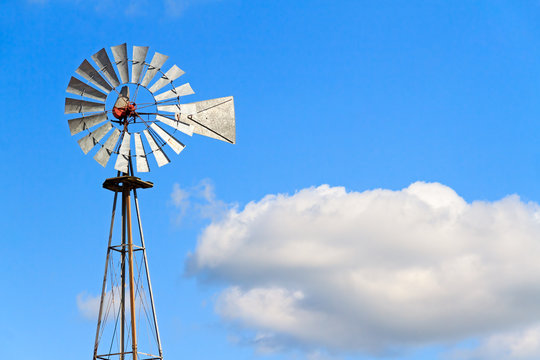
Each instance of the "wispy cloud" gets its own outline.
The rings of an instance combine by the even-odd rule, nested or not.
[[[540,358],[540,323],[535,325],[517,330],[504,332],[489,336],[483,339],[478,346],[472,349],[462,350],[453,352],[446,358],[449,360],[468,360],[472,359],[477,360],[536,360]]]
[[[96,0],[91,2],[90,8],[101,14],[121,14],[134,17],[140,17],[148,15],[149,11],[156,12],[169,17],[178,17],[183,15],[188,8],[199,5],[220,1],[221,0],[159,0],[155,1],[147,0],[128,0],[124,1],[108,0]],[[31,4],[42,4],[69,3],[76,7],[88,7],[89,3],[79,1],[59,0],[25,0]]]
[[[191,1],[183,0],[165,0],[165,9],[166,13],[170,16],[177,17],[183,14],[186,9],[190,5]]]
[[[540,209],[536,203],[524,203],[515,195],[493,202],[476,201],[469,204],[450,188],[440,184],[419,182],[399,191],[379,189],[360,193],[326,185],[304,189],[292,195],[269,195],[240,209],[230,209],[222,219],[213,221],[202,233],[195,251],[187,260],[187,272],[203,281],[212,281],[227,285],[215,302],[215,309],[224,321],[252,334],[252,343],[265,349],[302,348],[313,354],[317,351],[355,351],[380,355],[399,349],[435,343],[457,342],[471,337],[490,336],[474,356],[480,359],[497,357],[480,357],[480,353],[504,351],[491,343],[514,345],[514,354],[537,351],[540,331],[527,329],[539,318],[540,274]],[[517,333],[504,334],[513,329],[519,329]]]
[[[99,314],[99,310],[101,298],[101,295],[92,295],[85,292],[81,292],[76,296],[76,301],[79,312],[84,318],[91,320],[97,320]],[[119,313],[121,293],[121,286],[116,286],[106,292],[104,302],[104,311],[115,314]],[[135,299],[136,310],[137,309],[142,306],[148,306],[148,299],[142,299],[141,294],[137,292]],[[129,312],[130,306],[129,301],[126,301],[126,312]],[[142,295],[146,297],[146,294]]]
[[[172,203],[178,210],[175,221],[180,224],[186,216],[195,217],[217,221],[227,214],[231,209],[236,207],[236,205],[226,203],[216,197],[213,183],[208,179],[204,179],[194,186],[183,188],[178,184],[174,185],[171,195],[171,199]]]
[[[85,318],[91,320],[97,320],[99,314],[99,310],[101,298],[101,295],[91,295],[86,292],[82,292],[77,295],[76,300],[78,310],[81,315]],[[105,293],[104,304],[105,308],[112,308],[114,313],[118,311],[120,304],[118,299],[120,298],[120,287],[116,286]],[[125,305],[129,308],[129,304]]]
[[[79,312],[84,318],[92,320],[97,320],[99,312],[100,300],[100,296],[92,296],[85,292],[84,292],[77,295],[76,301]]]

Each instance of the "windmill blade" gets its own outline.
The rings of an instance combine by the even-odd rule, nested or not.
[[[93,132],[91,132],[87,135],[79,140],[78,141],[79,145],[86,155],[95,145],[99,143],[99,142],[113,127],[112,123],[107,122],[101,126]]]
[[[174,104],[172,105],[158,105],[157,107],[157,111],[160,112],[179,113],[181,112],[181,109],[180,104]]]
[[[106,102],[107,95],[92,87],[74,77],[71,77],[70,81],[66,90],[66,92],[77,95],[83,96],[85,97],[102,101]]]
[[[173,82],[175,80],[184,74],[185,72],[175,65],[173,65],[161,78],[152,85],[149,89],[150,92],[154,93],[166,85]]]
[[[114,129],[110,136],[103,145],[94,156],[94,159],[105,168],[110,158],[114,148],[116,145],[121,134],[121,133],[118,129]]]
[[[160,68],[161,68],[168,58],[168,56],[156,52],[154,55],[148,68],[143,79],[140,84],[145,87],[147,87],[150,82]]]
[[[94,69],[94,67],[85,59],[81,64],[76,70],[75,72],[79,75],[87,80],[99,88],[107,94],[112,90],[112,87],[108,84],[106,80],[102,78],[98,71]]]
[[[181,113],[187,115],[197,114],[197,109],[195,104],[191,103],[193,104],[184,104],[162,105],[158,105],[157,108],[158,111],[161,111],[173,113]]]
[[[124,132],[122,142],[120,147],[119,152],[115,165],[115,169],[124,173],[128,174],[130,154],[130,140],[131,136],[128,132]]]
[[[125,42],[123,44],[111,47],[111,49],[120,77],[122,83],[128,83],[129,81],[128,61],[127,56],[127,46]]]
[[[190,95],[195,93],[188,82],[178,87],[157,95],[155,96],[155,100],[158,101],[174,98],[182,96]]]
[[[99,69],[105,76],[109,82],[114,87],[118,87],[119,83],[117,76],[110,60],[105,49],[103,48],[92,56],[92,58],[97,65],[98,65]]]
[[[135,83],[138,84],[140,80],[140,76],[145,62],[147,53],[149,48],[145,46],[133,46],[133,58],[131,79],[131,83]]]
[[[76,113],[94,112],[101,111],[105,111],[105,103],[99,103],[82,100],[69,98],[65,98],[65,114]]]
[[[193,134],[194,126],[189,124],[184,123],[178,120],[174,120],[158,114],[155,119],[163,123],[184,133],[190,136],[194,135]]]
[[[140,172],[149,172],[150,170],[141,136],[139,133],[134,133],[135,148],[136,156],[136,163],[137,171]]]
[[[194,126],[194,133],[235,144],[235,122],[234,101],[232,96],[197,102],[184,105],[195,105],[197,109],[197,113],[193,115],[180,114],[180,121],[190,124]]]
[[[156,140],[152,134],[150,134],[148,130],[144,130],[143,133],[149,144],[153,154],[159,167],[160,167],[169,163],[170,161],[166,154],[164,152],[158,145],[156,141]]]
[[[96,125],[97,125],[107,120],[107,114],[105,112],[89,116],[85,116],[78,118],[68,120],[68,124],[70,129],[71,135],[77,134],[86,129],[89,129]]]
[[[170,134],[165,130],[159,126],[155,123],[152,123],[150,126],[171,148],[175,153],[179,154],[185,147],[186,146],[176,139]]]

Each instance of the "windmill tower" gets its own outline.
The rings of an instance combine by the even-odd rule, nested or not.
[[[150,62],[146,62],[149,47],[133,46],[130,60],[126,43],[111,48],[115,66],[104,48],[91,56],[95,66],[85,59],[75,71],[77,77],[71,77],[66,92],[77,96],[65,97],[65,113],[78,116],[67,121],[72,135],[79,136],[78,143],[85,154],[92,152],[96,161],[104,167],[115,157],[114,166],[117,176],[105,180],[103,187],[113,192],[114,196],[93,356],[93,360],[144,360],[163,359],[162,349],[154,303],[142,224],[137,194],[137,190],[152,188],[153,184],[135,176],[135,172],[150,172],[149,155],[153,157],[158,167],[168,164],[170,160],[167,153],[171,150],[178,155],[186,146],[176,138],[178,134],[191,136],[195,133],[235,144],[235,121],[233,97],[226,97],[191,103],[182,103],[180,98],[194,93],[188,82],[177,87],[172,83],[185,73],[174,64],[165,73],[161,69],[169,57],[156,52]],[[132,206],[134,204],[138,236],[133,235]],[[121,200],[120,220],[116,215],[119,196]]]

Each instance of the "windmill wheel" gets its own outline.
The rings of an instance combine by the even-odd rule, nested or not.
[[[95,148],[94,159],[105,168],[111,157],[116,156],[114,168],[128,175],[132,157],[136,159],[136,172],[149,172],[148,155],[152,154],[159,168],[171,162],[166,152],[170,149],[178,155],[186,147],[177,137],[177,133],[191,136],[195,133],[235,144],[235,123],[234,102],[232,96],[190,103],[181,103],[181,98],[195,93],[188,82],[177,87],[173,83],[185,73],[175,64],[164,73],[161,69],[169,57],[156,52],[149,63],[145,62],[149,47],[133,46],[131,60],[127,55],[126,43],[111,47],[115,67],[104,48],[91,56],[97,68],[85,59],[75,71],[77,77],[72,76],[66,90],[70,94],[78,95],[79,98],[65,97],[65,114],[80,114],[80,116],[68,120],[71,135],[84,134],[77,142],[86,155]]]

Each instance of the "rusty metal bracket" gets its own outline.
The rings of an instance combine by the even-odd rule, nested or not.
[[[130,191],[134,189],[143,188],[141,189],[153,188],[153,182],[144,181],[137,177],[133,176],[121,176],[117,177],[106,179],[103,184],[103,188],[107,189],[114,192]]]

